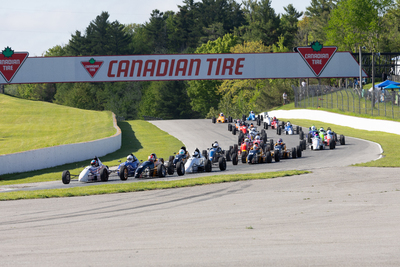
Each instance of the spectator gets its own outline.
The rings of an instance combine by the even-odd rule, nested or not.
[[[287,99],[287,95],[285,91],[283,94],[283,103],[284,105],[288,103]]]
[[[301,83],[301,85],[303,88],[307,86],[306,82],[304,79]]]
[[[384,71],[382,74],[382,82],[387,80],[387,75]]]

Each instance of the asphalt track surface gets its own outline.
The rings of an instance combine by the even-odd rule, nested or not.
[[[346,146],[338,146],[335,150],[315,151],[305,150],[303,158],[285,160],[278,163],[253,165],[239,165],[242,169],[258,168],[262,171],[285,169],[310,169],[312,173],[304,175],[264,180],[257,180],[164,190],[71,198],[26,200],[1,202],[0,231],[0,266],[400,266],[400,233],[398,225],[400,220],[400,182],[398,178],[398,168],[374,168],[346,167],[350,164],[376,159],[379,155],[379,147],[375,144],[346,137]],[[201,128],[191,126],[190,131],[201,131],[193,143],[202,148],[201,140],[207,148],[213,141],[218,140],[221,146],[229,145],[232,136],[226,129],[226,125],[213,125],[209,122],[192,121]],[[182,125],[174,125],[173,120],[166,123],[181,132],[185,130]],[[289,146],[299,141],[285,136],[284,140]],[[177,135],[192,150],[192,144]],[[229,163],[227,173],[236,171]]]

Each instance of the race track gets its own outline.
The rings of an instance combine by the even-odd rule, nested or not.
[[[173,189],[130,193],[68,198],[11,201],[1,202],[0,233],[2,237],[0,258],[1,266],[144,266],[400,266],[400,232],[397,225],[400,220],[400,181],[398,177],[399,168],[376,168],[346,167],[351,164],[379,158],[380,150],[378,145],[365,141],[346,137],[346,146],[338,146],[335,150],[315,151],[305,150],[303,158],[283,160],[277,163],[253,165],[241,164],[234,168],[230,163],[226,173],[288,169],[310,169],[312,173],[304,175],[262,180],[257,180]],[[213,141],[218,140],[222,147],[230,145],[235,139],[224,125],[214,125],[208,120],[187,121],[158,121],[153,123],[182,140],[190,150],[209,147]],[[290,146],[298,143],[298,136],[284,137],[284,141]],[[272,130],[268,130],[268,137],[276,139]],[[212,174],[221,173],[216,170]]]

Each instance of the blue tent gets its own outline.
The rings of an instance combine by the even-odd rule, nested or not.
[[[400,85],[400,83],[398,82],[393,81],[389,80],[387,80],[383,82],[375,85],[375,88],[379,88],[386,87],[391,84],[398,85]]]
[[[383,88],[384,89],[399,89],[400,87],[399,85],[393,84],[389,84],[389,85]]]

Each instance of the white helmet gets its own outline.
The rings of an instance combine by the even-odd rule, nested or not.
[[[218,142],[214,142],[212,146],[214,148],[218,148],[219,146]]]
[[[322,126],[319,131],[324,131],[324,128]]]
[[[260,136],[257,135],[255,138],[255,140],[260,140]]]
[[[128,155],[127,157],[127,161],[130,162],[134,161],[133,160],[133,156],[132,155]]]
[[[317,129],[316,128],[314,125],[311,127],[311,131],[312,129],[313,131]]]
[[[198,157],[199,154],[197,150],[196,149],[193,153],[193,157]]]
[[[287,125],[287,126],[291,126],[291,124],[288,120]]]
[[[180,154],[178,155],[184,155],[185,153],[186,152],[182,149],[180,149],[178,153]]]

